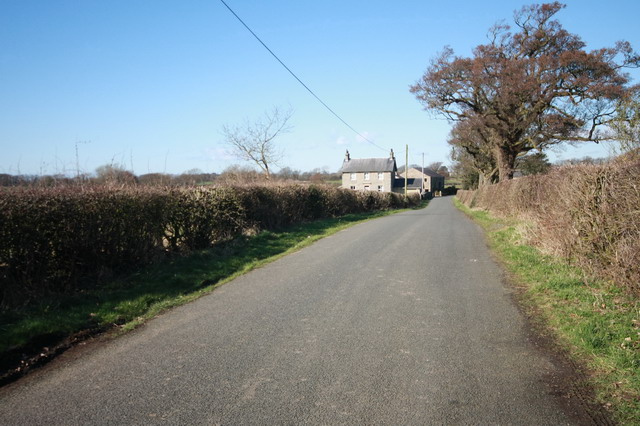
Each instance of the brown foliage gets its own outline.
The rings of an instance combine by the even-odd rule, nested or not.
[[[640,185],[640,161],[620,159],[608,164],[583,164],[555,168],[550,174],[531,176],[484,187],[476,191],[459,191],[457,196],[465,205],[483,208],[497,215],[515,217],[525,220],[529,225],[527,236],[530,242],[537,245],[547,253],[566,258],[587,269],[591,274],[612,280],[631,291],[640,294]]]

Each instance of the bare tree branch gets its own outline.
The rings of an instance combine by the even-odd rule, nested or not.
[[[275,140],[279,135],[289,132],[292,128],[289,122],[293,114],[291,108],[284,111],[275,106],[271,111],[265,112],[263,116],[252,121],[247,119],[242,125],[224,125],[222,131],[225,141],[232,149],[233,153],[238,159],[256,164],[264,173],[267,179],[271,179],[271,167],[277,164],[284,154],[276,147]]]

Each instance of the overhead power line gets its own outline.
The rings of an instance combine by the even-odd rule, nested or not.
[[[305,89],[333,115],[357,135],[367,142],[380,149],[385,150],[383,148],[367,138],[349,124],[332,109],[318,96],[281,60],[260,38],[230,7],[224,0],[220,0],[221,2],[236,18],[258,41]]]

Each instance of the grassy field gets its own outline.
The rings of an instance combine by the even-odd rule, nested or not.
[[[490,245],[509,272],[514,284],[522,289],[522,302],[527,310],[537,319],[541,330],[552,337],[562,351],[568,354],[577,365],[582,366],[590,384],[595,391],[597,402],[607,409],[620,424],[640,425],[640,303],[610,283],[586,279],[582,271],[564,262],[543,255],[534,247],[522,243],[518,229],[518,223],[499,220],[482,211],[469,209],[456,200],[456,205],[485,229]]]
[[[462,181],[460,178],[456,177],[446,177],[445,180],[445,185],[446,187],[451,186],[455,186],[459,189],[462,188]]]
[[[72,344],[77,340],[74,336],[85,336],[108,331],[118,333],[129,330],[167,309],[196,299],[238,276],[331,234],[363,221],[397,212],[397,210],[350,215],[307,223],[276,232],[265,231],[255,236],[239,238],[213,248],[196,252],[186,257],[175,257],[172,261],[150,266],[136,273],[115,281],[102,289],[66,296],[51,297],[35,306],[0,313],[0,358],[1,362],[0,383],[8,381],[31,364],[36,365],[60,352],[59,347]]]

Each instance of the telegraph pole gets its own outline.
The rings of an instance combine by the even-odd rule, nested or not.
[[[424,153],[422,153],[422,169],[421,186],[421,191],[423,195],[424,193],[424,184],[425,180],[424,175]]]
[[[77,141],[76,140],[75,146],[76,164],[76,178],[80,179],[79,178],[80,172],[79,160],[78,145],[81,142]]]
[[[80,167],[79,156],[78,145],[81,144],[87,144],[92,142],[90,141],[76,141],[75,144],[76,164],[76,177],[79,181],[80,175]]]
[[[408,187],[408,144],[406,144],[406,148],[405,167],[405,183],[404,194],[405,198],[407,197]]]

